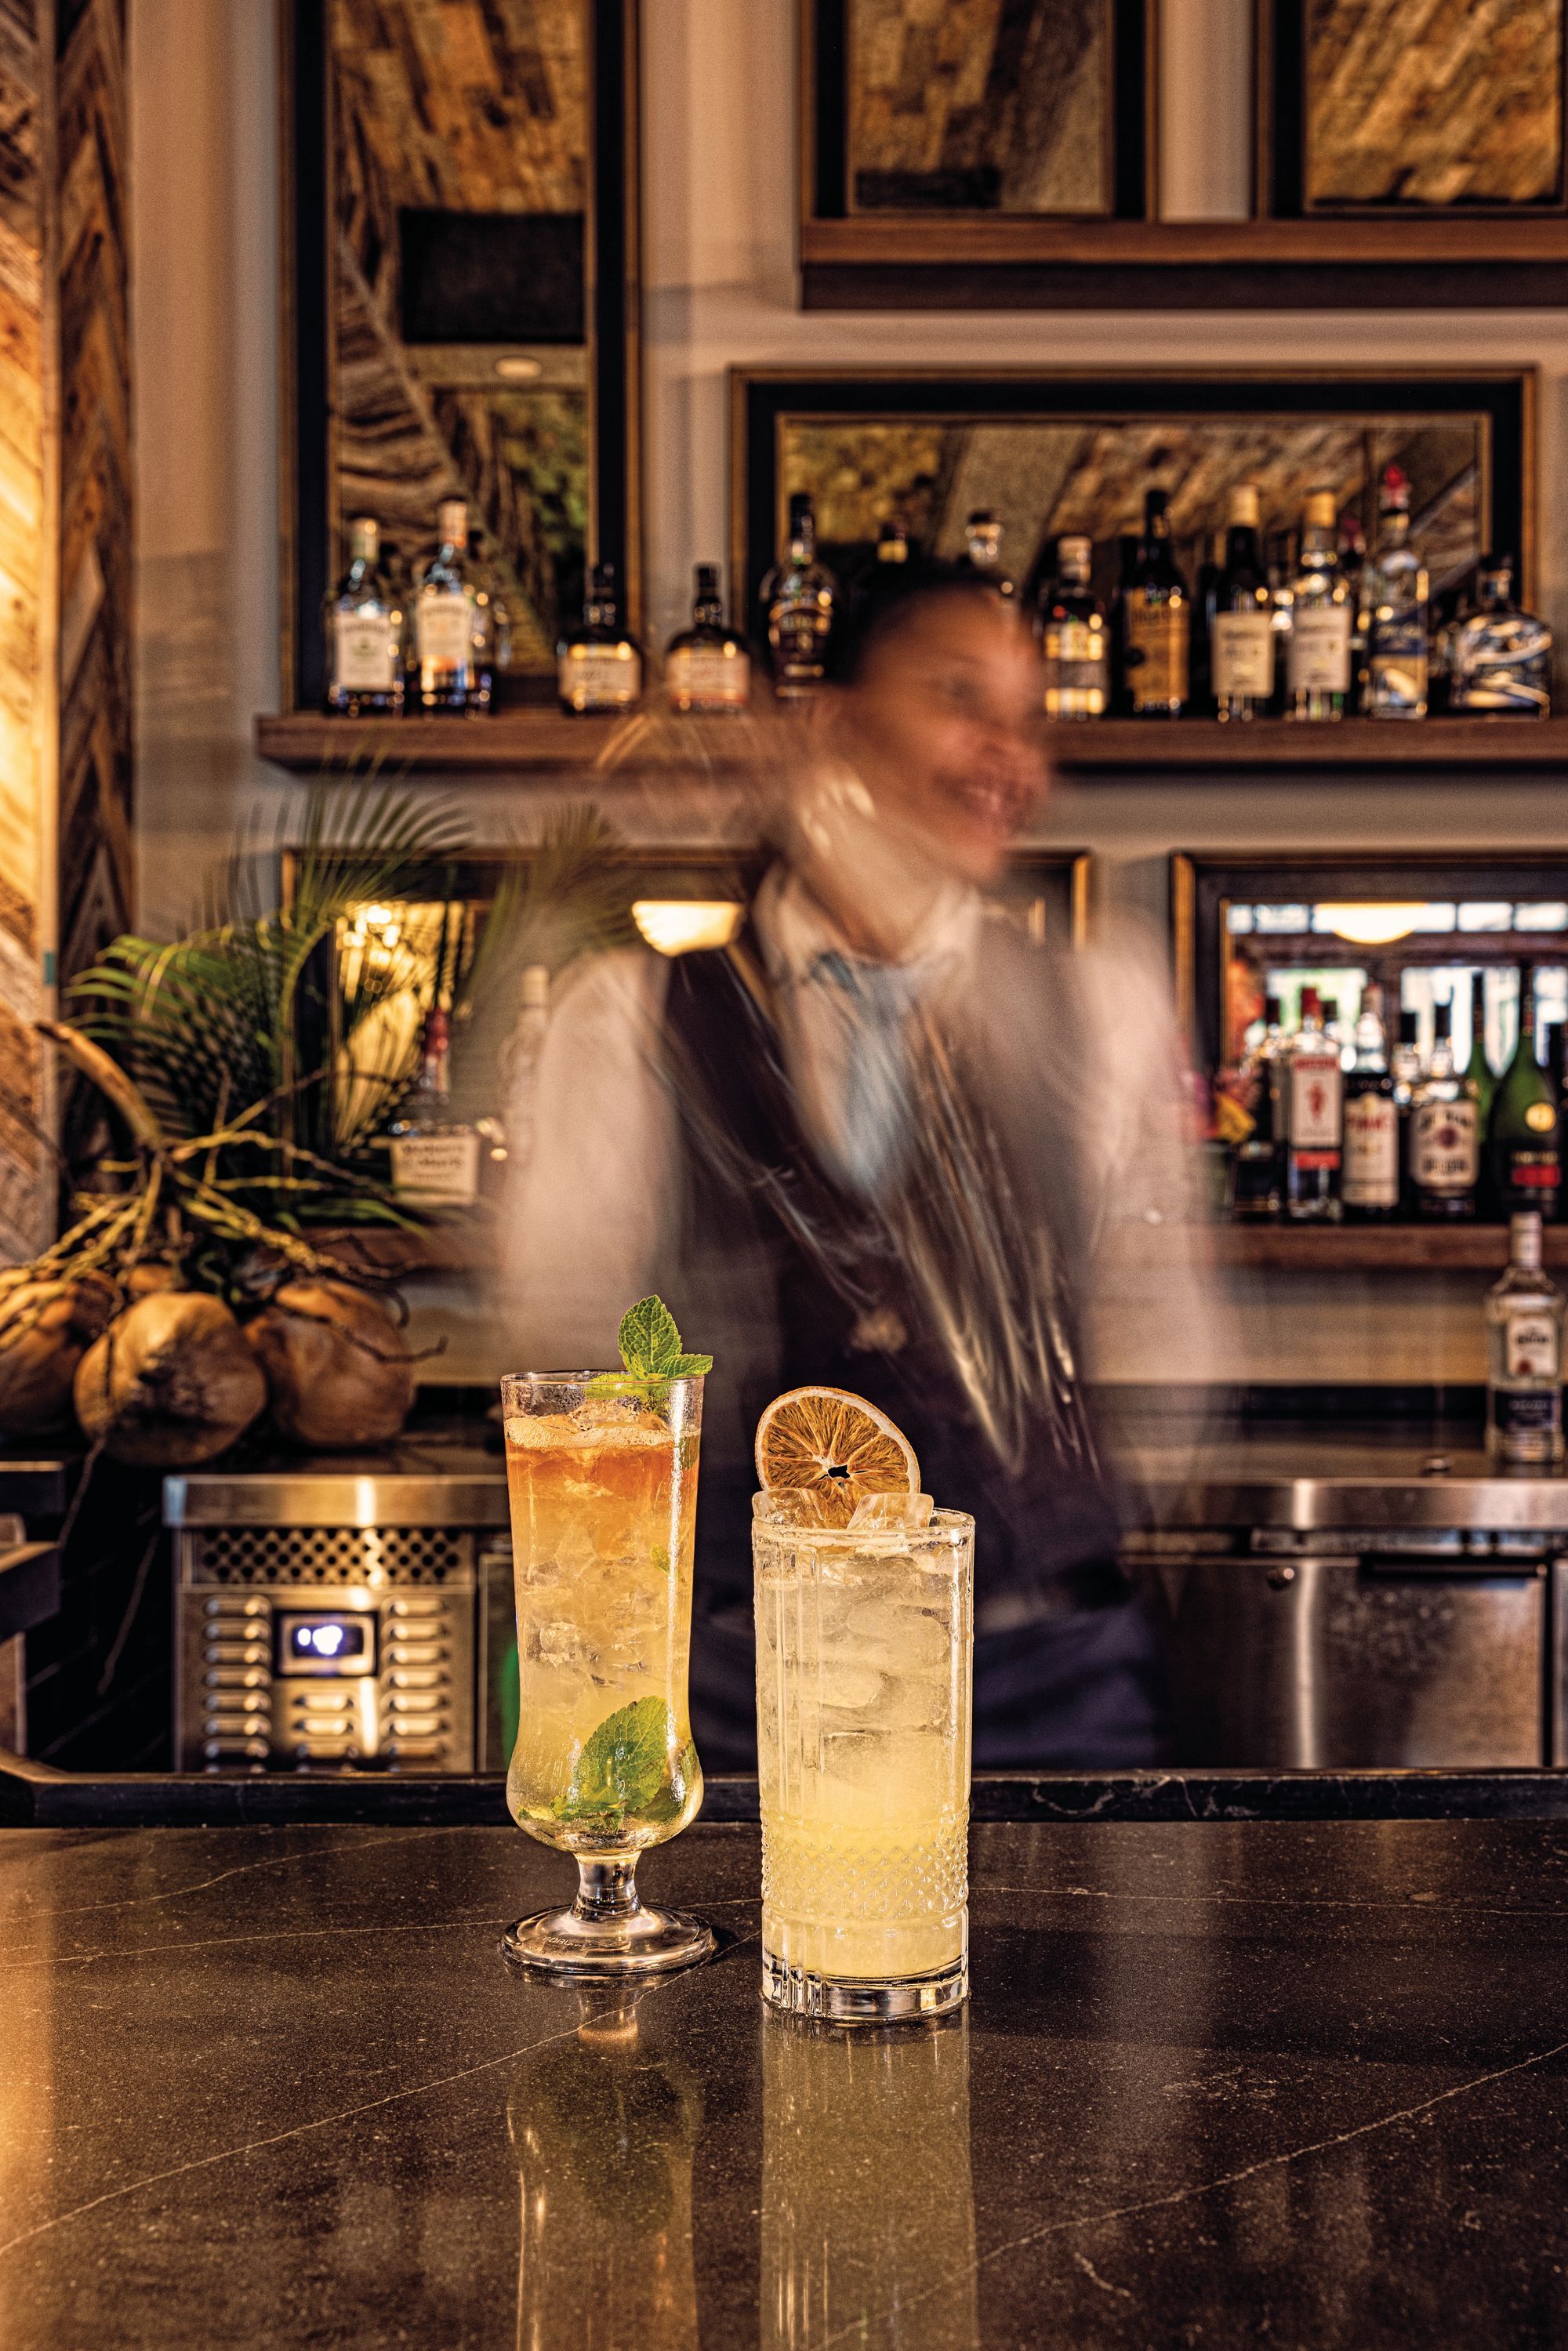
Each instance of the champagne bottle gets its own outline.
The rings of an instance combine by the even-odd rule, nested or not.
[[[1549,1076],[1535,1058],[1533,974],[1527,969],[1521,974],[1519,1037],[1514,1055],[1497,1087],[1487,1128],[1487,1162],[1490,1199],[1502,1215],[1532,1210],[1547,1219],[1554,1217],[1561,1178],[1559,1150],[1559,1112]]]

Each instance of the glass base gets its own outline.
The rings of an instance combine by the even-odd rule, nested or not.
[[[781,2011],[841,2025],[876,2025],[942,2016],[961,2007],[969,1995],[967,1955],[960,1955],[943,1969],[915,1977],[894,1979],[832,1978],[787,1964],[764,1949],[762,1956],[762,1998]]]
[[[661,1910],[640,1905],[629,1915],[617,1918],[586,1918],[574,1907],[538,1913],[519,1920],[503,1935],[501,1949],[513,1965],[582,1980],[613,1980],[686,1968],[711,1956],[716,1946],[714,1932],[698,1918],[679,1912]]]

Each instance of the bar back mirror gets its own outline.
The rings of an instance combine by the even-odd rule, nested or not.
[[[732,377],[734,579],[746,583],[746,617],[759,626],[758,587],[779,541],[792,492],[812,494],[822,559],[846,581],[872,561],[880,526],[898,519],[913,540],[943,558],[963,552],[967,517],[989,508],[1003,525],[1002,564],[1030,591],[1050,570],[1059,534],[1085,533],[1095,542],[1095,588],[1108,596],[1116,580],[1118,536],[1140,529],[1145,490],[1166,488],[1176,550],[1190,578],[1207,552],[1206,536],[1224,527],[1228,490],[1244,482],[1259,486],[1265,535],[1278,538],[1297,527],[1307,493],[1325,488],[1375,536],[1376,484],[1385,466],[1396,460],[1413,485],[1413,524],[1425,547],[1438,609],[1454,599],[1489,548],[1516,555],[1523,601],[1533,594],[1533,373],[1529,371],[1155,374],[740,371]]]
[[[578,617],[588,563],[614,563],[633,629],[640,621],[637,78],[638,0],[531,0],[526,8],[463,0],[287,0],[284,184],[293,192],[284,290],[293,350],[292,461],[285,478],[285,695],[288,707],[319,707],[324,683],[322,598],[346,568],[349,522],[362,515],[379,522],[394,579],[412,570],[434,545],[439,503],[458,496],[469,503],[471,556],[505,620],[510,656],[497,693],[544,692],[560,625]]]
[[[1492,1069],[1505,1069],[1517,1041],[1521,977],[1531,970],[1538,1014],[1543,1021],[1568,1019],[1568,858],[1519,861],[1483,852],[1423,855],[1389,852],[1360,854],[1177,855],[1172,866],[1173,927],[1178,994],[1197,1061],[1205,1071],[1233,1064],[1262,1036],[1266,990],[1279,994],[1286,1027],[1298,1025],[1301,989],[1312,986],[1334,1001],[1341,1022],[1354,1024],[1366,987],[1381,987],[1386,1016],[1414,1012],[1423,1050],[1431,1050],[1437,1005],[1451,1004],[1456,1052],[1466,1061],[1479,1022]]]
[[[1421,215],[1561,214],[1568,202],[1564,166],[1564,75],[1568,56],[1568,0],[1503,0],[1503,5],[1433,5],[1430,0],[1262,0],[1260,57],[1265,89],[1260,115],[1272,125],[1272,152],[1264,162],[1276,216],[1341,214]]]

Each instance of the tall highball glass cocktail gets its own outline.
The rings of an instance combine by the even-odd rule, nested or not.
[[[639,1854],[680,1834],[700,1809],[704,1785],[687,1715],[687,1678],[703,1375],[641,1379],[585,1371],[508,1375],[501,1383],[513,1542],[519,1675],[519,1728],[507,1777],[507,1808],[529,1836],[577,1857],[580,1884],[570,1908],[521,1919],[502,1939],[507,1957],[524,1964],[584,1977],[667,1971],[708,1955],[716,1938],[699,1919],[643,1906],[634,1885]]]
[[[852,1405],[869,1414],[859,1399],[842,1397],[835,1406],[807,1405],[803,1421],[823,1449],[824,1484],[761,1491],[753,1507],[759,1786],[763,1849],[763,1993],[777,2007],[843,2023],[880,2023],[946,2012],[967,1997],[967,1838],[970,1779],[974,1520],[913,1491],[861,1492],[855,1484]],[[851,1443],[837,1443],[835,1412],[849,1424]]]

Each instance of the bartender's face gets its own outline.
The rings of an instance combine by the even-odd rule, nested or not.
[[[977,884],[995,879],[1011,842],[1045,790],[1046,776],[1039,736],[1041,693],[1038,655],[1029,626],[997,597],[969,590],[923,597],[869,653],[856,679],[845,692],[842,714],[852,730],[853,763],[882,809],[916,828],[932,854],[949,870]]]

